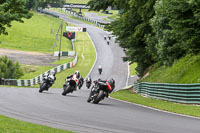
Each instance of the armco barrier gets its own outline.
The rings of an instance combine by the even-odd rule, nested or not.
[[[8,85],[23,86],[32,86],[42,82],[43,76],[52,72],[54,72],[58,73],[66,69],[73,67],[75,65],[76,65],[78,59],[78,55],[77,54],[72,62],[63,64],[49,70],[32,79],[3,79],[2,85]]]
[[[200,104],[200,85],[199,83],[191,84],[177,84],[159,83],[154,83],[142,82],[140,83],[135,83],[134,86],[134,91],[144,96],[153,98],[165,100],[175,102],[182,103],[199,104]]]

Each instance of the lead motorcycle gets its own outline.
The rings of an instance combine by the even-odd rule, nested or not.
[[[51,75],[47,76],[46,74],[43,78],[43,81],[40,85],[39,93],[40,92],[41,94],[44,90],[48,91],[49,88],[53,85],[55,78]]]
[[[91,91],[87,100],[87,102],[94,102],[92,103],[97,104],[106,97],[108,97],[110,91],[111,93],[112,91],[114,88],[113,86],[113,89],[107,81],[106,84],[106,88],[105,85],[101,85],[106,83],[100,82],[102,81],[96,81],[95,79],[94,84],[91,89]],[[111,88],[112,90],[110,90]]]

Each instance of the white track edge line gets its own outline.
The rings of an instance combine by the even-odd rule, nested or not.
[[[185,117],[196,119],[200,120],[200,118],[198,117],[188,115],[180,114],[176,113],[163,110],[151,107],[143,105],[130,102],[121,100],[119,99],[114,98],[109,96],[109,98],[114,100],[126,103],[135,105],[146,108],[158,111],[166,113],[180,116]]]

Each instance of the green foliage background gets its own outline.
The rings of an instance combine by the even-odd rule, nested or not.
[[[14,61],[10,60],[7,56],[3,56],[1,57],[0,58],[0,78],[11,79],[16,79],[23,75],[22,69],[21,69],[19,64],[18,62],[14,63],[12,62]]]

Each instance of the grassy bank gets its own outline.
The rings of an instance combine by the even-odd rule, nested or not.
[[[148,82],[167,83],[200,83],[200,53],[199,55],[193,56],[189,56],[189,55],[179,60],[175,61],[175,63],[171,66],[161,66],[155,65],[151,67],[149,72],[149,76],[140,81],[144,82]]]
[[[21,64],[21,67],[24,73],[24,76],[23,76],[18,79],[30,79],[35,77],[55,67],[51,66],[45,66],[31,65]],[[70,58],[63,57],[62,56],[60,60],[57,60],[51,63],[52,64],[60,65],[66,63],[73,61],[74,58],[70,57]]]
[[[131,63],[133,64],[129,65],[130,75],[133,76],[131,75],[136,75],[136,70],[137,64],[135,63]]]
[[[33,13],[33,17],[30,19],[24,19],[24,23],[14,22],[12,22],[12,26],[11,28],[7,28],[8,33],[7,37],[6,35],[1,35],[0,38],[0,47],[3,48],[15,49],[19,50],[30,51],[35,51],[40,52],[47,53],[55,51],[58,51],[59,47],[59,39],[58,39],[54,49],[53,51],[52,47],[53,45],[55,40],[57,31],[61,22],[63,22],[60,19],[49,16],[43,14],[39,14],[35,12],[31,12]],[[71,46],[70,41],[63,37],[62,38],[62,50],[64,51],[68,51],[72,49]],[[65,29],[66,24],[64,23],[63,24],[63,32]]]
[[[0,115],[0,132],[3,133],[73,133],[69,131],[61,130],[57,129],[39,125],[26,122],[25,122],[11,118]]]
[[[168,111],[171,112],[182,114],[198,117],[200,117],[200,106],[192,105],[181,104],[170,102],[159,100],[158,100],[151,98],[146,98],[132,92],[128,90],[120,90],[122,91],[115,92],[111,94],[111,97],[122,100],[127,101],[129,102],[143,105],[155,108]]]

